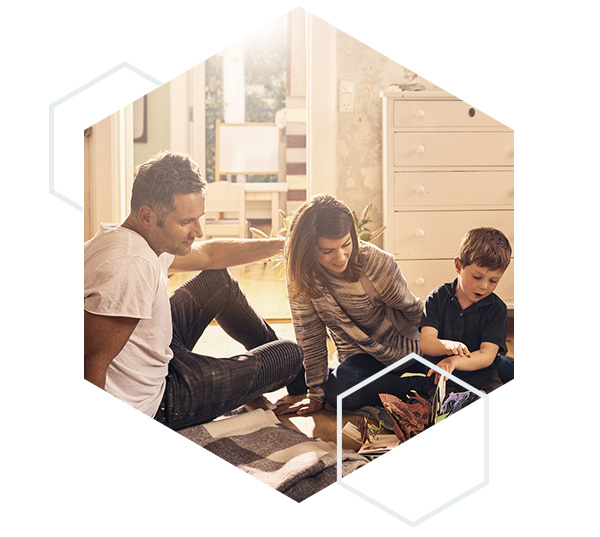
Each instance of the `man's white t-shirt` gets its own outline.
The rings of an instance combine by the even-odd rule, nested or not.
[[[131,230],[118,225],[103,223],[95,236],[84,245],[84,309],[92,314],[140,319],[130,339],[109,366],[106,378],[105,390],[153,418],[156,413],[165,389],[168,364],[173,355],[169,346],[172,338],[172,324],[168,290],[168,269],[175,257],[165,253],[157,256],[142,236]]]

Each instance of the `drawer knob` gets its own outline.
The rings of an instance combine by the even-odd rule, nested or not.
[[[417,238],[421,238],[425,236],[425,231],[422,229],[417,229],[415,233],[415,235]]]
[[[416,187],[416,192],[419,193],[424,193],[425,191],[425,186],[421,184]]]
[[[417,118],[421,118],[424,117],[425,113],[424,110],[420,109],[418,109],[415,115],[416,115]]]
[[[418,154],[419,153],[424,153],[425,151],[425,147],[422,145],[418,145],[416,150]]]
[[[423,286],[425,283],[425,279],[421,277],[420,277],[418,278],[417,278],[415,283],[416,283],[417,286]]]

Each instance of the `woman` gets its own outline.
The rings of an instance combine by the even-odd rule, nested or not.
[[[409,354],[419,352],[417,327],[423,311],[423,302],[411,293],[392,256],[373,245],[358,239],[352,214],[346,205],[329,195],[316,195],[298,210],[291,224],[285,249],[288,292],[297,341],[304,351],[304,361],[308,398],[293,404],[282,404],[277,407],[276,414],[293,413],[308,414],[322,409],[326,401],[335,408],[337,395]],[[424,393],[426,381],[422,376],[401,377],[393,371],[343,399],[343,408],[354,409],[369,405],[381,405],[378,393],[389,393],[402,397],[412,389]],[[328,368],[327,331],[331,335],[336,347],[340,365],[329,374]]]

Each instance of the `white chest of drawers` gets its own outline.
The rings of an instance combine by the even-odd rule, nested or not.
[[[390,91],[383,92],[383,215],[386,228],[384,235],[384,249],[393,254],[413,293],[423,299],[436,287],[457,277],[452,262],[461,239],[469,229],[484,226],[496,227],[505,233],[514,246],[514,143],[512,130],[458,99],[444,92],[410,91]],[[514,269],[512,262],[495,292],[514,309]]]

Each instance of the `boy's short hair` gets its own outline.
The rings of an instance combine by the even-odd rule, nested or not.
[[[510,260],[512,253],[512,249],[508,240],[502,232],[494,228],[488,227],[482,227],[468,231],[461,241],[457,255],[463,268],[469,265],[477,265],[490,270],[500,270],[504,272],[510,264]]]

